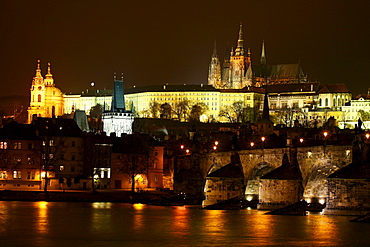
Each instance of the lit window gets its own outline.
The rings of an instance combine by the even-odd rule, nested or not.
[[[13,179],[21,179],[21,171],[19,170],[14,170],[13,173]]]
[[[0,142],[0,149],[7,149],[7,142]]]
[[[52,140],[49,140],[49,146],[54,146],[54,140],[50,139]]]
[[[65,168],[64,165],[60,165],[59,169],[60,171],[64,171]]]
[[[15,142],[14,145],[14,149],[21,149],[21,142]]]

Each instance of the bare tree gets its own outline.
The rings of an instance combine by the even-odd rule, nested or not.
[[[190,121],[200,121],[200,117],[208,110],[208,106],[205,103],[201,102],[192,106],[190,113]]]
[[[151,114],[152,118],[158,118],[159,115],[158,115],[160,108],[160,104],[157,102],[154,101],[150,102],[149,106],[149,110]]]
[[[83,148],[84,158],[85,175],[91,177],[92,190],[94,193],[96,189],[95,184],[95,176],[101,172],[102,168],[106,168],[110,167],[111,147],[112,146],[108,140],[104,137],[92,134],[86,134],[84,138]]]
[[[170,104],[166,103],[165,103],[161,105],[159,110],[160,112],[160,118],[165,119],[171,119],[172,112],[172,108]]]
[[[177,102],[174,107],[173,110],[174,113],[180,121],[182,120],[186,121],[188,119],[190,106],[191,104],[189,100],[185,99],[184,100]]]
[[[34,151],[35,155],[39,157],[40,162],[39,167],[40,165],[40,173],[44,172],[44,177],[45,181],[44,186],[44,191],[47,192],[50,178],[49,176],[52,172],[53,174],[57,168],[55,167],[58,161],[60,160],[66,149],[65,142],[67,138],[60,136],[43,136],[42,139],[43,139],[42,143],[35,146]]]
[[[135,193],[135,185],[139,176],[137,175],[147,175],[149,170],[153,165],[155,161],[153,153],[154,149],[149,136],[137,134],[134,134],[120,140],[120,143],[115,147],[121,150],[114,150],[119,153],[118,164],[117,169],[118,167],[119,172],[127,174],[130,178],[131,182],[131,191]]]

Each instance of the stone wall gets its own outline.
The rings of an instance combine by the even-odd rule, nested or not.
[[[346,215],[362,215],[368,213],[370,210],[370,181],[363,179],[328,179],[328,191],[326,207],[323,214]]]
[[[298,180],[287,180],[265,179],[261,179],[260,182],[259,198],[258,209],[268,209],[268,210],[281,208],[300,201],[302,194],[302,182]]]

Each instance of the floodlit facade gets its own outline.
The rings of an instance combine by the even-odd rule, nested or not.
[[[38,62],[35,76],[33,77],[32,84],[30,90],[30,105],[28,109],[28,123],[31,122],[34,115],[38,117],[51,117],[60,116],[64,114],[63,109],[64,100],[63,95],[60,89],[56,87],[54,81],[53,76],[50,69],[50,63],[48,63],[48,71],[44,79],[41,74],[40,63],[39,59]]]

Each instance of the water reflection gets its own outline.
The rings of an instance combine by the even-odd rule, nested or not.
[[[0,202],[0,231],[2,232],[6,230],[5,226],[7,225],[8,220],[10,217],[10,211],[8,205],[7,207],[8,203],[6,202]]]
[[[107,230],[110,228],[111,222],[112,212],[110,211],[112,204],[113,203],[107,202],[95,202],[93,203],[92,204],[92,208],[93,208],[91,216],[91,227],[93,231],[98,232],[102,232]]]
[[[337,223],[333,218],[325,216],[316,215],[308,218],[307,219],[310,226],[308,229],[309,229],[309,236],[310,234],[314,240],[315,238],[318,245],[323,245],[334,244],[340,237],[338,234],[336,223],[337,225]]]
[[[38,234],[47,234],[49,229],[48,208],[48,202],[44,201],[39,201],[41,202],[34,202],[35,205],[37,210],[37,214],[35,224],[35,228],[38,232]]]
[[[173,218],[172,222],[173,222],[172,226],[172,230],[176,238],[186,235],[189,233],[189,226],[190,228],[189,219],[189,210],[184,206],[173,207],[173,214],[172,218]]]
[[[133,204],[132,207],[136,212],[133,216],[133,224],[132,226],[134,230],[138,230],[144,227],[145,226],[144,221],[143,211],[146,206],[145,204],[135,203],[137,204]]]

